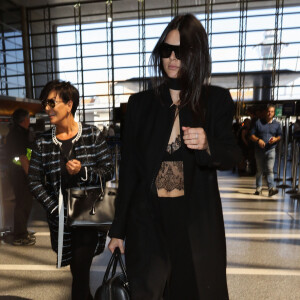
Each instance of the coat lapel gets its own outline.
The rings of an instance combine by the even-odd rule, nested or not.
[[[172,104],[172,100],[168,89],[166,87],[163,91],[163,100],[157,99],[158,103],[158,107],[157,112],[155,119],[155,124],[153,134],[152,133],[153,140],[150,144],[150,148],[149,150],[153,159],[153,164],[151,167],[151,187],[152,191],[156,190],[154,184],[153,184],[158,172],[162,162],[163,156],[167,148],[167,146],[171,132],[174,120],[175,112],[175,106],[171,106]]]
[[[184,176],[184,183],[185,197],[187,201],[189,199],[192,187],[195,169],[196,166],[195,153],[196,150],[189,149],[184,143],[183,148],[183,154]],[[196,118],[193,114],[191,110],[188,106],[186,106],[181,109],[179,116],[180,116],[180,124],[181,138],[183,135],[182,126],[195,128],[198,127],[204,127],[204,125],[201,121],[200,118]]]
[[[53,162],[57,162],[50,167],[51,172],[50,172],[49,176],[52,183],[55,187],[56,196],[58,197],[59,195],[59,191],[61,183],[61,179],[60,176],[61,172],[60,163],[60,153],[59,146],[54,144],[55,143],[51,143],[51,161]],[[54,169],[53,171],[53,167],[56,167],[55,171]]]
[[[194,171],[195,165],[195,161],[194,150],[187,148],[187,147],[183,142],[183,156],[184,176],[184,182],[185,200],[189,199],[190,194],[191,190]],[[182,126],[189,127],[194,127],[192,119],[193,120],[191,111],[187,107],[183,107],[181,110],[179,115],[180,119],[180,128],[182,140],[183,141],[183,135]]]

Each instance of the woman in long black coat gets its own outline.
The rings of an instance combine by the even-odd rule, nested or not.
[[[137,300],[157,300],[161,299],[180,300],[193,300],[200,299],[215,300],[228,299],[226,276],[226,251],[225,236],[221,202],[218,187],[216,169],[230,169],[241,157],[231,130],[234,106],[229,92],[222,88],[206,85],[205,81],[209,76],[210,62],[206,32],[199,21],[190,13],[173,19],[166,28],[153,51],[152,57],[155,73],[154,89],[133,95],[129,99],[123,139],[123,148],[120,172],[120,183],[116,207],[116,214],[109,235],[112,239],[109,245],[111,251],[118,247],[124,252],[123,242],[126,238],[125,253],[132,299]]]

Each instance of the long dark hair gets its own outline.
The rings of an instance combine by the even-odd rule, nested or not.
[[[198,19],[192,14],[178,15],[168,24],[158,41],[150,57],[150,64],[153,65],[153,81],[152,83],[156,93],[160,94],[159,86],[166,83],[167,76],[164,70],[162,60],[160,54],[160,48],[166,37],[170,31],[177,29],[180,34],[180,45],[181,65],[178,76],[181,85],[180,100],[180,108],[189,105],[194,113],[204,119],[204,106],[202,94],[204,84],[206,84],[211,70],[211,63],[209,51],[207,35],[204,28]]]

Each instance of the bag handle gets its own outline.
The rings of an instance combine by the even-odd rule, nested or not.
[[[99,170],[97,173],[99,177],[100,181],[101,195],[100,193],[99,199],[98,197],[93,206],[94,208],[96,203],[96,202],[100,200],[97,199],[103,200],[105,194],[102,181],[101,174]],[[86,156],[88,163],[90,162],[89,159],[89,157],[86,150],[86,146],[85,148],[84,146],[84,151],[85,149]],[[92,136],[94,137],[94,130],[93,126],[91,126]],[[84,145],[85,147],[85,144],[83,138],[82,141]],[[93,139],[94,145],[96,140],[95,138],[94,138],[94,141]],[[79,186],[81,189],[81,186],[79,182]],[[85,193],[87,194],[86,190],[85,188]],[[93,207],[91,211],[92,213],[93,211]],[[94,214],[93,212],[92,214]]]
[[[105,192],[104,194],[104,192],[102,180],[101,175],[99,170],[98,173],[97,171],[100,180],[101,194],[99,198],[100,198],[100,201],[103,200]],[[93,126],[91,126],[92,134],[93,137],[94,135],[94,130]],[[95,143],[95,138],[94,140],[94,145]],[[88,155],[87,158],[88,160]]]
[[[106,270],[105,274],[103,278],[103,284],[107,281],[111,270],[112,268],[112,273],[111,271],[112,276],[110,277],[112,277],[116,274],[116,270],[118,263],[119,263],[122,272],[126,279],[127,279],[127,275],[125,267],[122,259],[120,249],[116,247],[111,257]]]

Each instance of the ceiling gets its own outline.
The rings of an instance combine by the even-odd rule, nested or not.
[[[67,18],[74,15],[74,5],[77,3],[81,3],[81,12],[83,17],[81,22],[92,22],[105,20],[105,6],[106,0],[80,0],[76,1],[72,0],[0,0],[0,10],[6,4],[24,6],[31,9],[32,13],[32,19],[36,18],[40,19],[43,13],[43,11],[34,8],[43,8],[48,6],[52,7],[51,12],[51,16],[55,16],[55,20],[51,21],[53,25],[69,24],[74,21]],[[139,2],[138,0],[113,0],[113,10],[114,20],[136,19],[138,10]],[[146,17],[152,17],[171,16],[171,0],[145,0]],[[178,0],[179,13],[203,13],[205,10],[205,0]],[[214,12],[240,10],[240,0],[211,0],[212,2]],[[274,8],[276,5],[276,0],[268,0],[264,1],[258,0],[247,0],[248,5],[248,9],[269,8]],[[299,6],[299,0],[284,0],[284,6]]]
[[[6,2],[4,1],[12,2],[18,5],[28,7],[36,7],[58,5],[93,2],[97,3],[102,2],[106,2],[106,0],[80,0],[76,1],[72,0],[1,0],[1,2]],[[228,10],[239,9],[239,0],[211,0],[212,4],[217,8],[218,7]],[[268,0],[264,1],[258,0],[248,0],[248,8],[262,8],[275,7],[276,3],[276,0]],[[145,2],[146,9],[158,7],[159,8],[163,6],[167,7],[171,7],[171,0],[144,0]],[[120,2],[116,6],[120,5],[129,10],[136,9],[138,0],[113,0],[113,2]],[[206,1],[204,0],[177,0],[178,2],[179,8],[182,7],[191,5],[195,6],[199,5],[203,6]],[[284,5],[287,6],[299,5],[299,0],[284,0]]]

